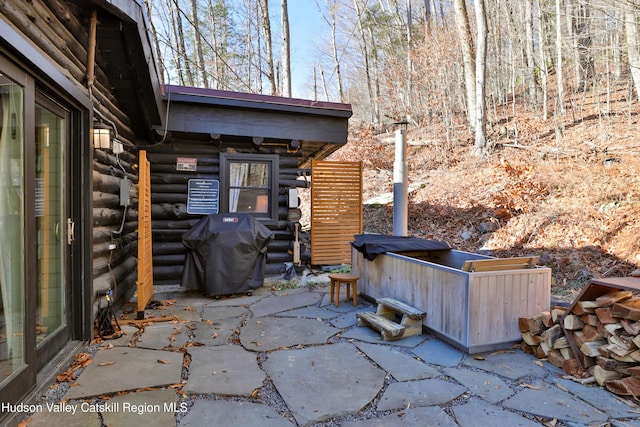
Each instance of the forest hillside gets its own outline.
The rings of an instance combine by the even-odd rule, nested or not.
[[[446,129],[429,129],[430,140],[424,137],[423,130],[409,126],[407,133],[407,156],[409,185],[409,235],[444,240],[457,249],[474,252],[479,251],[501,257],[540,254],[540,263],[552,268],[552,294],[569,299],[592,277],[626,276],[640,267],[640,130],[638,122],[639,106],[627,102],[627,88],[623,87],[612,94],[611,101],[615,114],[603,115],[597,113],[599,93],[591,93],[584,101],[579,120],[572,121],[577,112],[568,110],[562,138],[557,138],[553,119],[543,120],[536,114],[516,111],[520,118],[519,142],[515,143],[507,125],[511,120],[508,114],[497,117],[488,136],[494,143],[494,154],[485,159],[470,156],[474,135],[449,144],[432,136],[446,134]],[[354,129],[347,145],[331,157],[336,160],[364,160],[364,202],[393,189],[394,131],[376,132],[366,129]],[[365,204],[365,231],[393,234],[393,204]],[[576,105],[568,99],[567,105]]]

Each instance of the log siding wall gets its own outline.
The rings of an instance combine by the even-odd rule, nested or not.
[[[91,230],[93,254],[92,288],[93,319],[97,311],[96,291],[114,288],[117,299],[130,295],[134,289],[136,275],[137,199],[134,194],[131,205],[127,211],[122,234],[114,236],[112,232],[120,229],[124,211],[119,202],[120,187],[119,182],[126,174],[133,183],[137,183],[137,150],[134,146],[135,142],[129,119],[122,110],[110,89],[112,85],[98,62],[95,69],[96,77],[91,91],[85,87],[89,22],[88,11],[62,0],[5,0],[0,3],[0,13],[50,59],[51,66],[56,68],[84,94],[91,97],[95,109],[106,124],[110,123],[116,127],[118,138],[125,146],[125,152],[120,155],[120,163],[109,150],[94,150],[92,178],[93,187],[92,198],[93,217]],[[49,75],[35,76],[46,86],[50,86]],[[108,250],[111,242],[116,244],[116,250]],[[69,82],[53,82],[53,88],[57,83],[62,87]],[[82,111],[91,117],[93,111]],[[90,144],[90,137],[82,141]],[[78,187],[71,191],[81,191]],[[100,54],[98,41],[98,59]]]
[[[181,236],[201,219],[203,215],[192,215],[187,213],[187,193],[188,181],[195,178],[220,180],[220,191],[223,185],[220,175],[220,148],[211,145],[186,141],[180,141],[173,143],[147,147],[147,156],[151,165],[151,188],[153,243],[153,257],[154,285],[180,284],[186,252]],[[291,249],[294,236],[289,227],[286,192],[288,188],[306,186],[305,181],[297,179],[300,171],[298,165],[302,158],[300,154],[281,151],[276,146],[272,149],[262,147],[259,154],[278,154],[279,175],[278,180],[278,219],[261,220],[275,235],[274,240],[269,244],[266,257],[267,264],[266,269],[267,274],[283,273],[285,269],[284,263],[292,261]],[[193,172],[176,170],[177,157],[197,158],[197,171]],[[255,150],[244,148],[240,143],[230,149],[236,154],[256,154]],[[220,212],[224,212],[224,207],[220,205]]]

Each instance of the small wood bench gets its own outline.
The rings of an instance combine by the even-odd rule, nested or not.
[[[469,260],[465,261],[461,269],[467,272],[486,272],[508,270],[527,269],[535,267],[539,259],[539,256],[529,256],[525,257],[500,258],[494,259],[487,259]]]
[[[394,340],[414,335],[418,335],[422,333],[422,323],[425,313],[417,309],[406,304],[391,298],[381,298],[375,300],[378,305],[376,313],[369,312],[359,313],[356,314],[359,326],[369,326],[379,331],[384,340]],[[402,315],[402,319],[399,324],[394,321],[397,314]]]

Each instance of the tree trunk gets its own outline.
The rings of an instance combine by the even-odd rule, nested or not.
[[[202,41],[203,37],[200,31],[200,28],[198,14],[198,0],[191,0],[192,12],[192,18],[194,30],[194,37],[196,48],[196,52],[198,63],[198,70],[200,73],[200,77],[205,88],[209,88],[209,84],[207,76],[207,67],[205,62],[204,57],[202,46]]]
[[[154,42],[154,46],[158,67],[158,72],[161,84],[164,85],[165,84],[164,77],[165,70],[164,65],[164,61],[160,47],[158,36],[155,26],[151,18],[152,14],[151,3],[149,3],[153,0],[145,0],[145,4],[147,12],[147,14],[149,17],[150,28]]]
[[[172,52],[175,69],[178,77],[178,82],[181,86],[185,86],[184,73],[184,69],[182,65],[182,59],[179,50],[178,46],[173,46]],[[177,14],[174,8],[172,0],[166,0],[166,5],[169,12],[170,18],[170,23],[173,34],[175,38],[177,38],[178,32],[175,15]]]
[[[637,6],[629,4],[625,8],[625,23],[627,43],[627,51],[629,63],[633,84],[634,85],[637,99],[640,103],[640,53],[638,45],[639,41],[638,35],[636,10]]]
[[[378,44],[373,29],[373,22],[368,22],[367,29],[369,34],[371,50],[370,49],[371,54],[373,73],[374,95],[373,101],[374,113],[374,123],[379,124],[381,120],[380,105],[381,94],[379,73],[378,56]]]
[[[473,43],[466,6],[465,0],[453,0],[454,12],[454,16],[457,30],[462,51],[465,88],[465,95],[467,114],[467,120],[471,129],[475,129],[477,123],[476,116],[476,85],[475,54],[473,50]]]
[[[560,114],[560,123],[563,119],[562,116],[564,113],[564,93],[563,70],[562,40],[561,9],[561,0],[555,0],[556,10],[556,54],[557,58],[556,63],[557,89],[557,113]]]
[[[338,6],[334,0],[332,4],[329,5],[329,13],[330,19],[324,16],[323,17],[325,21],[329,25],[331,29],[332,51],[333,59],[335,66],[338,88],[339,102],[344,102],[344,98],[343,87],[340,64],[340,59],[338,54],[338,50],[336,34],[337,23],[336,19],[336,15]]]
[[[590,19],[590,6],[583,0],[581,0],[577,6],[574,23],[574,28],[577,45],[577,55],[578,61],[576,65],[578,72],[579,80],[577,86],[578,90],[586,90],[593,81],[595,74],[595,66],[593,56],[591,52],[592,42],[592,33],[589,25]]]
[[[475,8],[477,28],[475,74],[476,78],[476,84],[475,95],[476,93],[475,133],[474,154],[478,156],[485,156],[489,154],[489,150],[485,127],[486,123],[486,111],[485,94],[486,80],[485,76],[486,70],[487,42],[488,33],[485,8],[483,0],[479,0],[475,2]]]
[[[534,0],[525,0],[524,21],[525,19],[525,44],[526,66],[526,77],[529,97],[532,107],[536,108],[538,104],[538,87],[536,83],[535,61],[534,54],[533,19],[533,9],[532,4]]]
[[[369,105],[373,105],[375,101],[374,100],[373,86],[371,76],[371,68],[369,62],[369,55],[367,42],[366,35],[362,21],[363,19],[362,12],[359,5],[358,0],[353,0],[354,6],[356,10],[358,23],[358,27],[361,38],[363,59],[364,61],[364,68],[369,98]],[[372,110],[372,121],[375,121],[375,114]]]
[[[264,72],[271,87],[271,95],[276,95],[277,91],[277,87],[275,79],[275,72],[273,54],[272,34],[270,22],[268,0],[260,0],[260,6],[262,22],[262,28],[264,36],[264,41],[266,52],[266,72]]]
[[[186,74],[187,79],[186,83],[190,86],[194,86],[194,80],[189,59],[187,52],[184,34],[182,19],[182,12],[179,5],[177,0],[173,0],[175,11],[174,15],[175,19],[177,33],[176,35],[179,49],[178,56],[182,58],[184,67]]]
[[[291,83],[291,70],[290,47],[290,37],[287,0],[281,0],[282,37],[282,67],[283,89],[283,95],[286,97],[291,97],[292,84]]]
[[[543,119],[548,120],[548,78],[547,55],[547,35],[544,30],[546,22],[545,20],[538,0],[534,0],[537,7],[538,13],[535,14],[537,33],[537,38],[539,41],[539,45],[538,52],[539,50],[538,65],[542,90],[543,114]]]
[[[412,109],[412,77],[413,73],[412,50],[412,7],[411,0],[407,0],[407,21],[406,25],[407,31],[407,88],[406,103],[407,113],[410,114]]]

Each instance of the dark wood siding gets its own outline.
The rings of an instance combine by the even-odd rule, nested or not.
[[[22,32],[29,41],[48,58],[48,63],[34,65],[43,69],[43,74],[35,77],[45,86],[62,88],[61,94],[71,86],[74,91],[91,98],[94,111],[84,111],[114,128],[125,149],[118,160],[109,150],[94,150],[93,170],[86,174],[92,174],[92,212],[91,229],[85,236],[91,236],[93,240],[83,242],[92,248],[92,286],[90,291],[94,317],[97,310],[96,291],[112,288],[116,291],[116,299],[133,293],[136,277],[137,198],[133,189],[132,205],[127,209],[122,234],[112,234],[121,228],[124,212],[119,202],[120,180],[126,175],[133,183],[137,183],[137,156],[136,141],[129,117],[120,106],[111,89],[114,85],[99,64],[105,56],[100,50],[100,18],[106,23],[113,21],[113,17],[99,11],[97,60],[94,85],[90,92],[86,85],[86,78],[89,37],[89,10],[81,8],[76,3],[59,0],[34,0],[27,2],[20,0],[8,0],[0,2],[0,14]],[[64,81],[52,81],[53,76],[64,76]],[[83,142],[90,144],[91,140],[87,131]],[[77,192],[84,191],[78,182],[73,191]],[[116,244],[115,250],[110,250],[110,244]],[[24,58],[26,64],[31,58]],[[16,52],[17,58],[22,52]]]
[[[176,141],[175,143],[146,147],[151,166],[152,216],[154,268],[154,284],[180,284],[186,250],[182,243],[182,235],[200,220],[203,215],[191,215],[187,213],[187,186],[190,179],[196,178],[220,180],[220,157],[221,149],[210,144]],[[285,269],[284,263],[293,261],[290,251],[294,237],[287,216],[287,189],[295,186],[302,187],[306,186],[305,180],[297,180],[300,172],[298,165],[302,159],[299,154],[286,152],[275,147],[273,149],[261,148],[260,154],[278,154],[279,174],[278,179],[278,209],[277,219],[261,220],[274,233],[275,238],[268,247],[267,256],[267,274],[283,273]],[[177,157],[197,158],[197,172],[176,171]],[[236,144],[231,150],[236,153],[256,154],[252,149],[243,149],[241,144]]]

